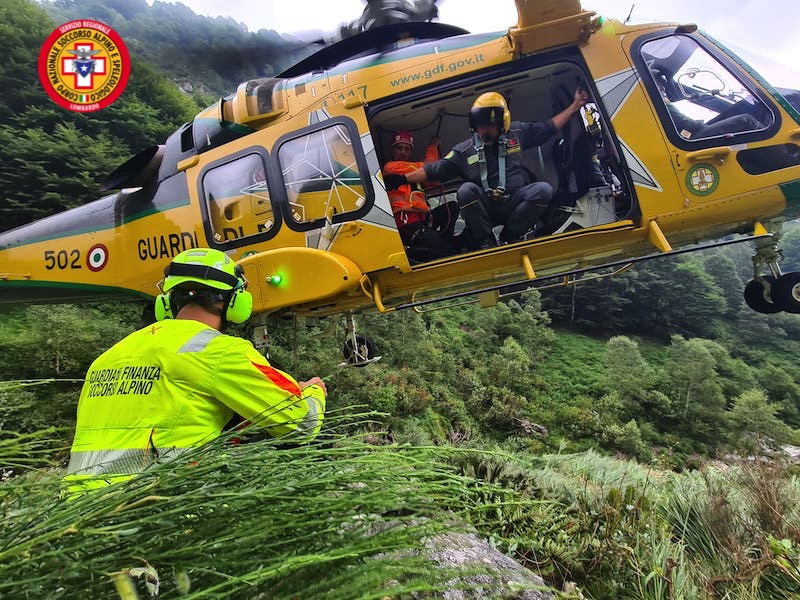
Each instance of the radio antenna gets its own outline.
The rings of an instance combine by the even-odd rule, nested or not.
[[[633,3],[630,10],[628,15],[624,22],[624,24],[626,24],[630,21],[633,11],[635,7],[635,3]]]

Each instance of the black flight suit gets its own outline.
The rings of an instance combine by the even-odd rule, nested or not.
[[[441,160],[423,165],[428,180],[447,181],[458,177],[466,181],[458,190],[457,197],[460,211],[471,233],[481,248],[495,245],[492,227],[499,225],[504,226],[499,239],[505,242],[518,241],[536,223],[548,207],[553,194],[552,186],[545,182],[534,182],[532,174],[523,166],[520,153],[525,150],[543,144],[556,133],[553,121],[528,123],[513,121],[506,135],[507,143],[505,194],[497,198],[483,189],[477,144],[481,142],[477,134],[458,144]],[[484,147],[488,188],[493,189],[499,186],[499,143],[495,142]]]

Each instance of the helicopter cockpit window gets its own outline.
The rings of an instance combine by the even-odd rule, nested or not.
[[[729,137],[764,130],[772,124],[774,118],[770,109],[735,76],[713,56],[688,36],[677,35],[645,42],[641,48],[642,57],[669,116],[668,127],[672,127],[680,138],[689,141],[705,140],[722,136]]]
[[[209,169],[203,174],[201,187],[210,229],[210,234],[217,243],[223,243],[270,232],[275,226],[275,220],[270,199],[264,159],[260,154],[250,153],[239,157]]]
[[[367,189],[363,183],[369,176],[361,171],[350,130],[343,124],[337,123],[280,143],[278,157],[288,200],[288,218],[301,229],[319,226],[321,220],[341,221],[349,214],[360,212],[367,202]]]

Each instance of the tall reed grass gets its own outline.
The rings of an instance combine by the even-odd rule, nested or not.
[[[127,482],[69,498],[63,495],[59,465],[42,465],[41,454],[60,450],[48,445],[49,435],[5,436],[0,443],[0,463],[15,468],[0,485],[0,511],[4,523],[0,539],[0,598],[152,598],[203,598],[338,599],[424,597],[467,582],[451,569],[434,563],[423,549],[432,537],[443,532],[466,531],[472,513],[487,510],[480,500],[492,486],[458,474],[447,462],[458,449],[368,444],[353,432],[353,417],[330,415],[324,435],[307,445],[292,445],[263,439],[235,446],[227,436],[153,468]],[[492,492],[495,503],[504,503],[502,492]],[[355,419],[362,424],[370,419],[364,413]]]

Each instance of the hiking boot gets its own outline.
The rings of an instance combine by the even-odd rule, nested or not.
[[[498,247],[497,239],[492,235],[481,240],[478,245],[478,250],[481,250]]]
[[[512,244],[524,240],[524,235],[518,235],[510,231],[505,227],[499,235],[499,241],[501,245]]]

